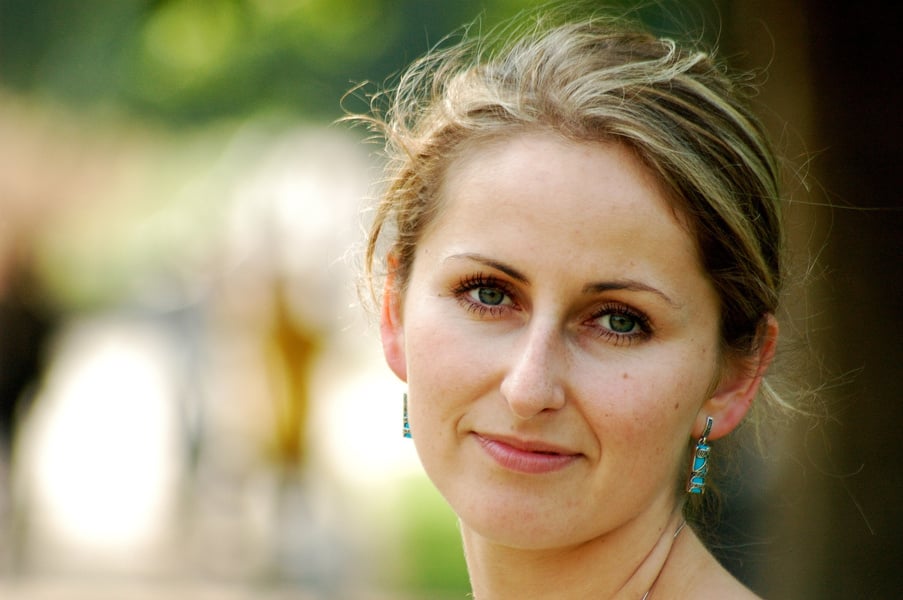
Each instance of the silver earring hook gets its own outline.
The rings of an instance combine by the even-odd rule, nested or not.
[[[711,416],[707,416],[705,427],[700,438],[700,443],[705,443],[707,440],[707,438],[710,433],[713,426],[713,419]]]

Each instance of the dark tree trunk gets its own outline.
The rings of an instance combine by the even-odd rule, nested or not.
[[[753,587],[770,599],[897,598],[903,588],[903,447],[899,430],[903,424],[900,376],[903,303],[900,243],[903,232],[903,118],[903,47],[899,40],[899,25],[886,4],[813,1],[800,3],[769,0],[761,3],[723,2],[727,52],[749,52],[734,59],[740,67],[768,68],[769,76],[760,100],[776,115],[764,115],[792,161],[801,169],[808,169],[809,191],[796,187],[795,200],[819,205],[797,204],[790,209],[791,242],[799,257],[797,269],[820,253],[811,289],[794,297],[792,311],[796,317],[805,316],[809,336],[801,340],[820,365],[804,377],[830,385],[821,394],[831,418],[813,429],[810,422],[795,427],[780,448],[779,472],[768,478],[760,510],[768,517],[765,533],[754,553]]]

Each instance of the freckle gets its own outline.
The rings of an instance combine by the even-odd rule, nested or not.
[[[674,409],[675,411],[679,409],[680,403],[678,402],[674,404]]]

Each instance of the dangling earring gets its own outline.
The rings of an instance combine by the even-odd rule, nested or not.
[[[407,395],[408,394],[404,393],[403,398],[403,437],[407,439],[411,439],[412,435],[408,416]]]
[[[706,424],[703,432],[696,444],[691,463],[691,471],[687,488],[687,492],[691,494],[702,494],[705,492],[706,480],[708,469],[708,460],[710,452],[710,447],[707,442],[707,437],[711,431],[713,424],[713,418],[709,416],[706,420]]]

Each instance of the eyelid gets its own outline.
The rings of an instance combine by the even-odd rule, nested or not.
[[[454,290],[459,292],[480,287],[491,287],[500,289],[511,295],[514,294],[513,286],[498,276],[481,272],[478,272],[462,277]]]
[[[482,273],[476,273],[462,278],[458,284],[451,290],[453,294],[464,307],[482,316],[488,314],[495,316],[506,310],[518,310],[516,295],[509,284],[495,276]],[[506,297],[510,299],[512,304],[487,305],[474,300],[467,293],[479,288],[494,288],[500,290]]]
[[[649,318],[641,311],[621,302],[613,301],[607,301],[594,311],[588,320],[594,323],[593,327],[597,328],[599,336],[618,344],[623,344],[646,340],[652,336],[654,332]],[[622,334],[603,327],[597,323],[601,317],[612,314],[624,314],[637,321],[640,332]]]

